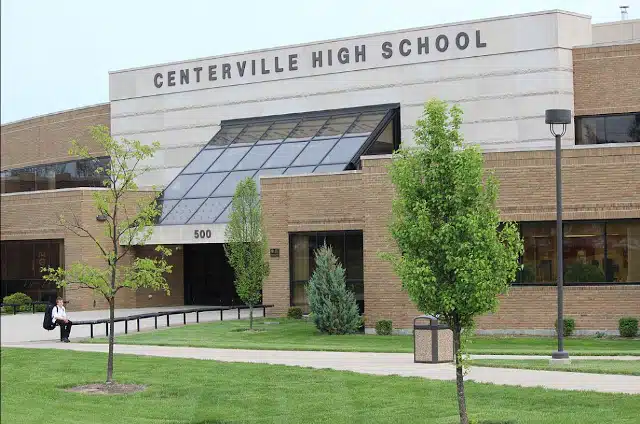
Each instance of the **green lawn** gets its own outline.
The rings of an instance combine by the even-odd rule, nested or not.
[[[575,360],[569,365],[565,365],[561,366],[557,365],[551,366],[548,360],[506,360],[482,359],[482,360],[472,360],[472,365],[505,368],[517,368],[543,370],[595,373],[608,374],[617,374],[636,375],[640,376],[640,361],[600,360]]]
[[[252,423],[413,423],[453,424],[457,422],[457,407],[454,383],[413,378],[372,376],[346,372],[254,364],[241,364],[185,359],[176,359],[115,355],[115,377],[118,382],[148,385],[147,391],[130,395],[101,396],[64,392],[60,388],[101,381],[105,375],[106,354],[66,351],[56,351],[3,348],[1,352],[2,374],[2,423],[39,424],[49,422],[56,417],[66,424],[107,423],[128,424],[171,423],[175,424]],[[482,423],[564,423],[595,424],[608,423],[635,424],[640,413],[640,396],[550,390],[466,383],[470,416]]]
[[[267,319],[266,322],[275,322],[279,324],[265,324],[265,320],[259,318],[254,326],[262,332],[248,334],[237,330],[248,327],[247,321],[230,321],[196,324],[167,329],[117,336],[117,343],[218,348],[265,349],[282,350],[313,350],[412,353],[413,349],[413,338],[409,336],[378,336],[361,334],[338,336],[319,335],[312,323],[303,320]],[[552,337],[498,337],[476,336],[469,345],[469,352],[475,354],[530,354],[549,355],[555,350],[556,339]],[[572,355],[640,355],[640,339],[632,340],[604,338],[572,338],[566,339],[565,348]],[[92,342],[105,343],[106,338],[89,340]]]

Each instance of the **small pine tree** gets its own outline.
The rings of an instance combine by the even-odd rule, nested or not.
[[[358,307],[353,293],[346,288],[345,277],[345,270],[333,254],[332,249],[326,245],[315,251],[316,268],[309,282],[308,289],[308,298],[315,325],[321,332],[331,334],[347,334],[356,332],[360,326],[360,319]]]

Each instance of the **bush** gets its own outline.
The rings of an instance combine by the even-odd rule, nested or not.
[[[574,332],[575,328],[575,320],[572,318],[564,318],[563,335],[569,337],[567,336],[571,336]],[[555,327],[557,332],[558,324],[557,319],[555,322]]]
[[[25,294],[20,292],[16,292],[3,298],[3,304],[15,304],[22,305],[18,309],[18,311],[31,311],[31,306],[32,300],[29,296]],[[13,307],[5,307],[5,312],[13,311]]]
[[[302,313],[302,309],[299,307],[290,307],[287,313],[287,317],[291,319],[302,319],[303,315]]]
[[[378,320],[375,327],[377,335],[390,335],[392,332],[392,321],[390,320]]]
[[[333,254],[331,248],[325,245],[315,251],[316,268],[309,282],[307,293],[314,323],[321,332],[331,334],[347,334],[357,332],[361,322],[359,311],[354,294],[346,288],[344,269]]]
[[[638,334],[638,319],[631,317],[624,317],[619,320],[619,328],[620,336],[625,337],[636,337]]]

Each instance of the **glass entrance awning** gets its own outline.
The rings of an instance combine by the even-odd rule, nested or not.
[[[397,105],[372,107],[227,121],[223,121],[220,130],[165,189],[159,202],[163,208],[158,225],[205,224],[228,223],[229,208],[237,183],[248,177],[255,178],[259,189],[259,177],[271,175],[293,175],[334,172],[355,168],[360,157],[374,142],[397,113]]]

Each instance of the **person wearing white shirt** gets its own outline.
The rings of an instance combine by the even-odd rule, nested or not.
[[[62,298],[58,297],[56,300],[56,305],[52,311],[52,319],[60,328],[60,340],[67,343],[70,342],[69,337],[72,325],[72,322],[69,320],[64,307],[64,303]]]

